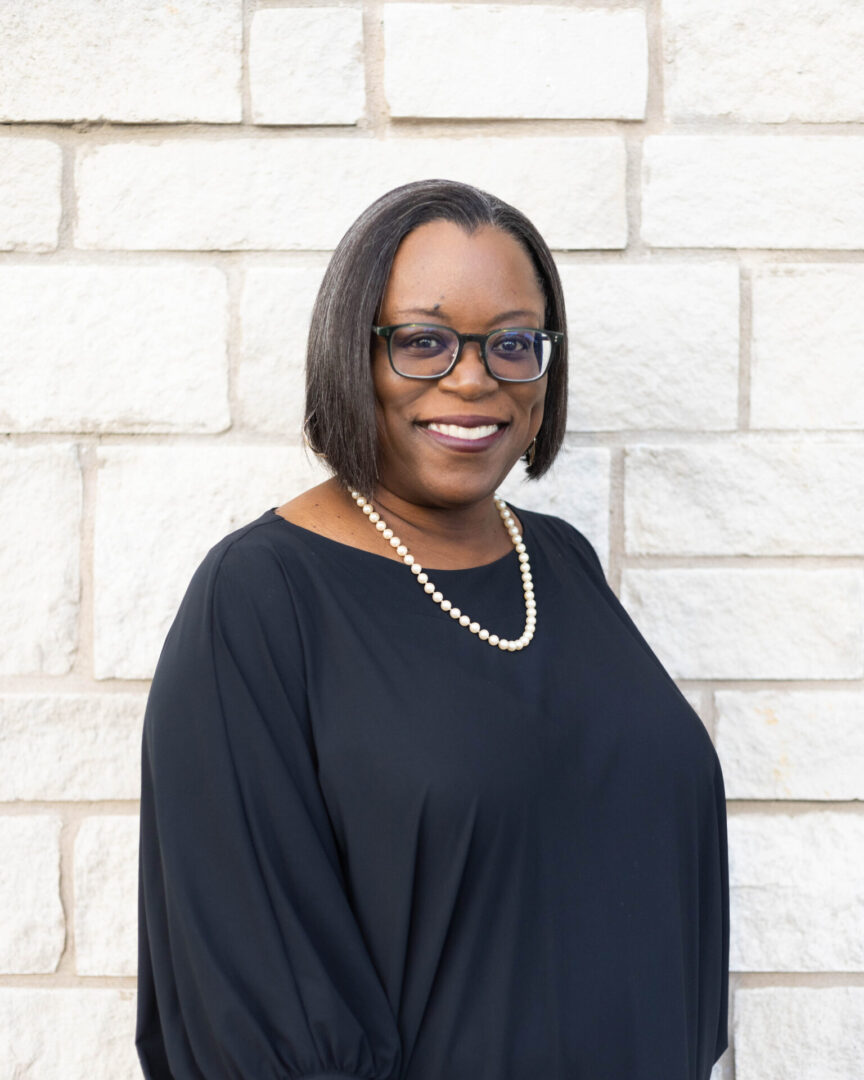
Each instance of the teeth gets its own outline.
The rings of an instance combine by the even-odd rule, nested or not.
[[[441,424],[433,422],[428,424],[430,430],[456,438],[470,440],[478,440],[488,437],[496,432],[500,428],[499,424],[484,425],[475,427],[464,427],[454,424]]]

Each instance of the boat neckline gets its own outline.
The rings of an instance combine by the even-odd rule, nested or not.
[[[406,565],[399,560],[339,541],[290,521],[276,512],[278,508],[274,507],[269,510],[272,516],[290,529],[310,537],[324,545],[365,556],[396,567],[402,567]],[[517,552],[512,546],[510,551],[494,560],[469,567],[450,569],[432,567],[424,565],[423,569],[429,573],[442,574],[464,574],[489,569],[515,559]],[[519,509],[518,514],[522,527],[523,540],[530,531],[527,525],[525,512]]]

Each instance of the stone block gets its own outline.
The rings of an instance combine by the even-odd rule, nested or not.
[[[170,140],[156,145],[127,142],[84,147],[78,156],[78,224],[76,242],[82,248],[213,250],[283,249],[331,250],[354,219],[373,200],[402,183],[432,177],[448,177],[488,189],[528,214],[552,248],[623,248],[626,244],[625,174],[626,156],[623,140],[613,136],[440,138],[408,137],[384,140],[344,136],[323,138]]]
[[[241,302],[241,344],[235,383],[238,424],[256,431],[300,437],[302,426],[305,396],[305,355],[311,311],[326,267],[326,260],[312,256],[291,266],[252,268],[246,272]]]
[[[225,535],[326,477],[318,461],[298,447],[197,444],[156,447],[105,446],[100,452],[94,546],[95,596],[95,672],[97,678],[149,678],[152,674],[161,645],[194,570],[208,550]]]
[[[569,446],[565,444],[550,471],[540,481],[529,480],[525,477],[524,466],[518,462],[499,489],[501,495],[515,506],[561,517],[581,531],[593,545],[604,567],[608,566],[609,540],[610,451],[604,448]]]
[[[5,301],[0,311],[0,338],[5,343],[0,359],[0,381],[12,389],[0,407],[0,429],[15,432],[32,431],[129,432],[220,431],[229,426],[227,354],[227,293],[224,275],[217,269],[188,266],[54,266],[0,267],[0,289]]]
[[[835,442],[756,438],[736,443],[694,444],[682,446],[634,446],[626,450],[626,549],[630,554],[699,555],[860,555],[864,530],[864,447]]]
[[[167,4],[152,0],[134,4],[123,0],[32,0],[0,6],[0,38],[4,43],[4,60],[0,73],[0,120],[23,121],[108,120],[126,122],[177,122],[182,121],[233,122],[241,120],[240,74],[241,70],[242,0],[186,0],[181,4]]]
[[[860,64],[864,39],[864,9],[854,0],[728,0],[720,5],[709,0],[663,0],[663,53],[665,62],[666,112],[672,120],[684,121],[720,117],[737,121],[782,123],[791,120],[820,123],[864,120],[864,65]]]
[[[864,970],[864,879],[864,818],[856,814],[825,810],[795,814],[735,813],[729,818],[730,901],[732,934],[729,965],[732,971],[803,972]]]
[[[48,251],[56,248],[61,214],[61,198],[60,193],[62,166],[60,147],[48,140],[10,137],[0,139],[0,251]]]
[[[260,124],[354,124],[362,117],[365,105],[362,10],[358,7],[301,7],[257,10],[254,14],[250,32],[249,61],[253,121]]]
[[[70,670],[78,642],[79,566],[79,537],[82,502],[81,476],[75,447],[67,444],[20,446],[9,444],[0,446],[0,520],[8,524],[0,550],[0,580],[5,590],[0,611],[0,675],[41,673],[61,676]]]
[[[857,265],[781,264],[756,271],[753,283],[753,337],[751,371],[751,425],[758,428],[862,429],[864,422],[864,267]]]
[[[59,989],[22,986],[0,988],[0,1056],[5,1076],[13,1080],[140,1080],[141,1072],[134,1046],[135,1012],[135,991],[94,988]]]
[[[83,800],[138,799],[140,784],[140,744],[145,695],[138,693],[95,694],[91,693],[46,694],[0,693],[0,801],[29,800]]]
[[[716,713],[716,746],[722,762],[727,796],[732,799],[864,800],[864,695],[860,691],[814,690],[799,691],[744,691],[722,690],[715,693]]]
[[[621,601],[673,677],[700,679],[856,679],[864,675],[864,625],[860,616],[864,602],[864,574],[854,569],[665,568],[624,570]]]
[[[657,135],[644,140],[642,237],[647,244],[659,247],[746,248],[780,249],[785,248],[854,250],[864,246],[864,201],[859,197],[858,180],[864,170],[864,138],[855,136],[741,135]]]
[[[735,993],[735,1080],[790,1080],[793,1076],[812,1080],[860,1080],[864,1046],[864,987],[744,987]]]
[[[137,962],[137,886],[139,823],[137,815],[88,817],[80,826],[75,841],[74,863],[76,972],[83,975],[135,975]]]
[[[384,5],[385,93],[393,117],[576,118],[640,119],[644,116],[647,81],[647,40],[644,13],[636,10],[575,10],[566,6],[396,3]]]
[[[60,859],[59,844],[61,820],[56,814],[0,817],[0,970],[1,974],[33,974],[54,972],[59,961],[65,944],[65,921],[60,899]],[[0,1053],[0,1061],[7,1061]]]
[[[569,323],[570,396],[567,427],[576,430],[665,429],[727,429],[736,427],[738,388],[739,289],[737,268],[727,264],[665,265],[653,266],[563,265],[561,271]]]

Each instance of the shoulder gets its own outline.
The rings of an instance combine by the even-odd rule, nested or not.
[[[592,577],[598,578],[605,584],[606,580],[602,565],[595,549],[589,540],[579,529],[560,517],[513,507],[519,519],[523,521],[524,530],[552,554],[576,560],[583,565]]]

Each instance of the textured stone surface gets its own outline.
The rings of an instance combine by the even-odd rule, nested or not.
[[[225,277],[217,269],[194,267],[36,266],[0,268],[0,338],[4,345],[0,358],[0,381],[13,391],[0,402],[0,429],[11,431],[219,431],[228,426],[227,322]]]
[[[385,91],[392,116],[400,117],[643,118],[647,81],[647,43],[643,11],[570,10],[566,6],[396,3],[384,5]]]
[[[739,287],[737,269],[730,265],[687,265],[637,266],[564,265],[561,269],[569,322],[570,395],[567,427],[578,430],[732,428],[736,425],[738,386]]]
[[[241,120],[240,76],[241,66],[242,0],[185,0],[180,5],[151,0],[30,0],[0,5],[0,38],[3,42],[3,63],[0,67],[0,120],[61,120],[108,119],[128,122],[196,120],[222,122]]]
[[[626,450],[626,548],[632,554],[727,555],[784,555],[789,554],[860,555],[864,530],[864,447],[838,442],[757,439],[735,444],[693,445],[673,447],[637,446]]]
[[[97,677],[149,678],[169,626],[196,566],[209,549],[226,535],[325,477],[318,464],[299,447],[207,445],[200,444],[157,447],[106,447],[101,450],[95,528],[95,672]]]
[[[0,444],[0,519],[5,525],[0,551],[0,581],[3,585],[3,601],[0,605],[0,675],[34,673],[63,674],[70,669],[77,645],[77,624],[79,593],[79,535],[82,500],[81,477],[75,447],[65,444],[20,447]]]
[[[90,694],[86,693],[56,694],[9,693],[0,695],[0,801],[39,799],[50,800],[133,799],[139,796],[139,770],[140,744],[145,695],[137,693]]]
[[[608,565],[609,533],[609,489],[610,451],[599,448],[571,447],[564,445],[549,473],[538,481],[529,480],[525,477],[523,464],[517,463],[499,490],[503,497],[515,506],[550,514],[563,518],[582,532],[593,545],[604,567]]]
[[[622,602],[674,678],[777,678],[800,679],[860,678],[864,672],[864,627],[861,616],[864,599],[864,574],[855,569],[752,569],[673,568],[625,570],[622,580]]]
[[[48,989],[28,987],[0,988],[0,1061],[9,1080],[140,1080],[141,1073],[134,1047],[135,997],[133,990],[93,989]]]
[[[734,813],[729,820],[731,926],[730,967],[733,971],[864,971],[864,839],[864,817],[832,810],[792,814]]]
[[[642,237],[648,244],[663,247],[821,248],[854,249],[864,246],[864,201],[859,197],[859,178],[864,172],[864,138],[827,136],[699,135],[660,135],[647,138],[644,143]]]
[[[743,121],[783,122],[791,119],[819,122],[864,120],[864,10],[858,0],[727,0],[722,5],[710,0],[664,0],[663,11],[666,115],[678,120],[721,116]]]
[[[262,432],[286,434],[299,439],[302,426],[305,388],[304,369],[307,337],[312,307],[326,266],[326,259],[310,257],[292,266],[257,268],[247,270],[241,300],[241,347],[235,385],[237,406],[236,417],[240,425]]]
[[[83,975],[135,975],[137,959],[137,922],[138,816],[91,816],[80,825],[75,842],[74,862],[76,971]]]
[[[78,245],[88,248],[173,249],[328,249],[334,247],[349,224],[374,199],[401,183],[436,176],[466,181],[491,190],[529,215],[552,248],[619,248],[626,244],[625,188],[625,147],[619,137],[519,138],[397,138],[379,141],[368,138],[318,138],[209,140],[194,138],[152,145],[120,143],[82,149],[78,164]]]
[[[54,814],[34,816],[0,816],[0,973],[48,973],[54,971],[62,953],[65,940],[65,923],[59,895],[60,865],[59,850],[60,818]],[[0,1053],[0,1062],[6,1060]]]
[[[250,33],[249,58],[253,121],[262,124],[354,124],[363,114],[365,101],[362,12],[358,7],[309,7],[259,10],[254,14]]]
[[[751,424],[757,428],[838,428],[861,429],[864,423],[864,267],[853,265],[805,265],[785,264],[757,270],[753,283],[753,339],[751,369]]]
[[[735,993],[735,1080],[790,1080],[794,1077],[810,1080],[860,1080],[862,1055],[864,1048],[864,987],[764,987],[740,989]]]
[[[54,249],[57,244],[61,210],[60,191],[62,161],[60,148],[54,143],[43,139],[0,138],[0,250],[43,251]],[[5,306],[4,299],[0,296],[0,312]]]
[[[716,691],[716,731],[715,742],[723,767],[727,798],[735,799],[786,799],[837,800],[864,799],[864,693],[857,691],[739,691]]]

